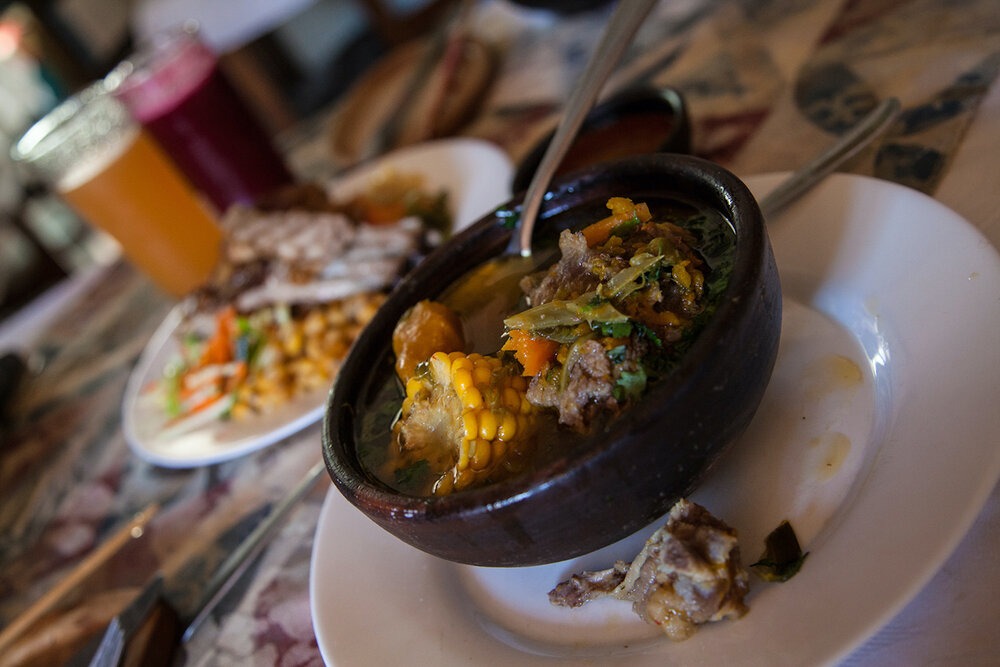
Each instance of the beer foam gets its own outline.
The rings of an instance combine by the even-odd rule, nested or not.
[[[138,127],[128,127],[123,129],[120,135],[114,136],[105,136],[101,142],[89,145],[86,149],[87,153],[74,162],[58,180],[55,187],[57,191],[66,192],[76,189],[97,176],[117,160],[134,144],[138,137],[139,131]]]

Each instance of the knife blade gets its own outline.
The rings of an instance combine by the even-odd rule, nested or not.
[[[7,352],[0,356],[0,425],[6,417],[7,410],[28,372],[28,366],[21,354],[14,352]]]
[[[169,665],[173,658],[177,632],[177,617],[162,597],[163,589],[163,575],[157,573],[123,610],[113,617],[103,633],[95,637],[67,663],[68,667],[116,667],[124,663],[148,665]],[[153,641],[163,648],[153,652],[148,648]]]
[[[180,648],[189,641],[267,544],[279,531],[282,522],[322,477],[326,466],[320,461],[313,465],[292,489],[283,496],[267,515],[215,571],[195,603],[180,610],[164,596],[164,576],[159,572],[123,611],[113,618],[101,636],[92,640],[70,663],[75,667],[110,667],[124,664],[151,665],[169,665]]]

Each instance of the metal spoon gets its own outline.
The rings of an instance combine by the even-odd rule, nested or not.
[[[520,255],[526,258],[532,255],[531,242],[533,229],[540,206],[552,177],[569,148],[604,84],[630,43],[642,22],[656,3],[651,0],[629,0],[619,2],[603,34],[600,42],[590,58],[583,74],[563,113],[554,135],[529,185],[521,208],[519,244]]]
[[[900,102],[895,98],[888,98],[882,102],[871,112],[828,148],[794,172],[791,176],[782,182],[770,193],[761,199],[759,204],[765,220],[771,219],[804,194],[839,166],[857,154],[863,148],[887,129],[900,112]]]

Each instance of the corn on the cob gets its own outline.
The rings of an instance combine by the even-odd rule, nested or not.
[[[435,352],[406,383],[406,395],[395,431],[399,457],[391,463],[398,470],[426,460],[430,465],[432,479],[430,493],[443,495],[489,481],[496,481],[521,470],[533,446],[536,409],[525,397],[529,379],[521,376],[518,368],[505,366],[498,357],[475,354]]]

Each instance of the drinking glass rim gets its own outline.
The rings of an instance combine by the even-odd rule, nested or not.
[[[63,128],[86,107],[101,99],[113,100],[104,81],[96,81],[64,100],[34,123],[11,148],[10,155],[15,162],[31,163],[43,158],[55,150],[66,137],[67,133]]]
[[[127,92],[145,85],[156,76],[158,69],[156,65],[164,50],[180,42],[190,49],[204,49],[211,53],[207,46],[200,41],[200,24],[195,20],[189,20],[148,36],[138,43],[132,53],[114,67],[104,78],[105,87],[110,92]]]

